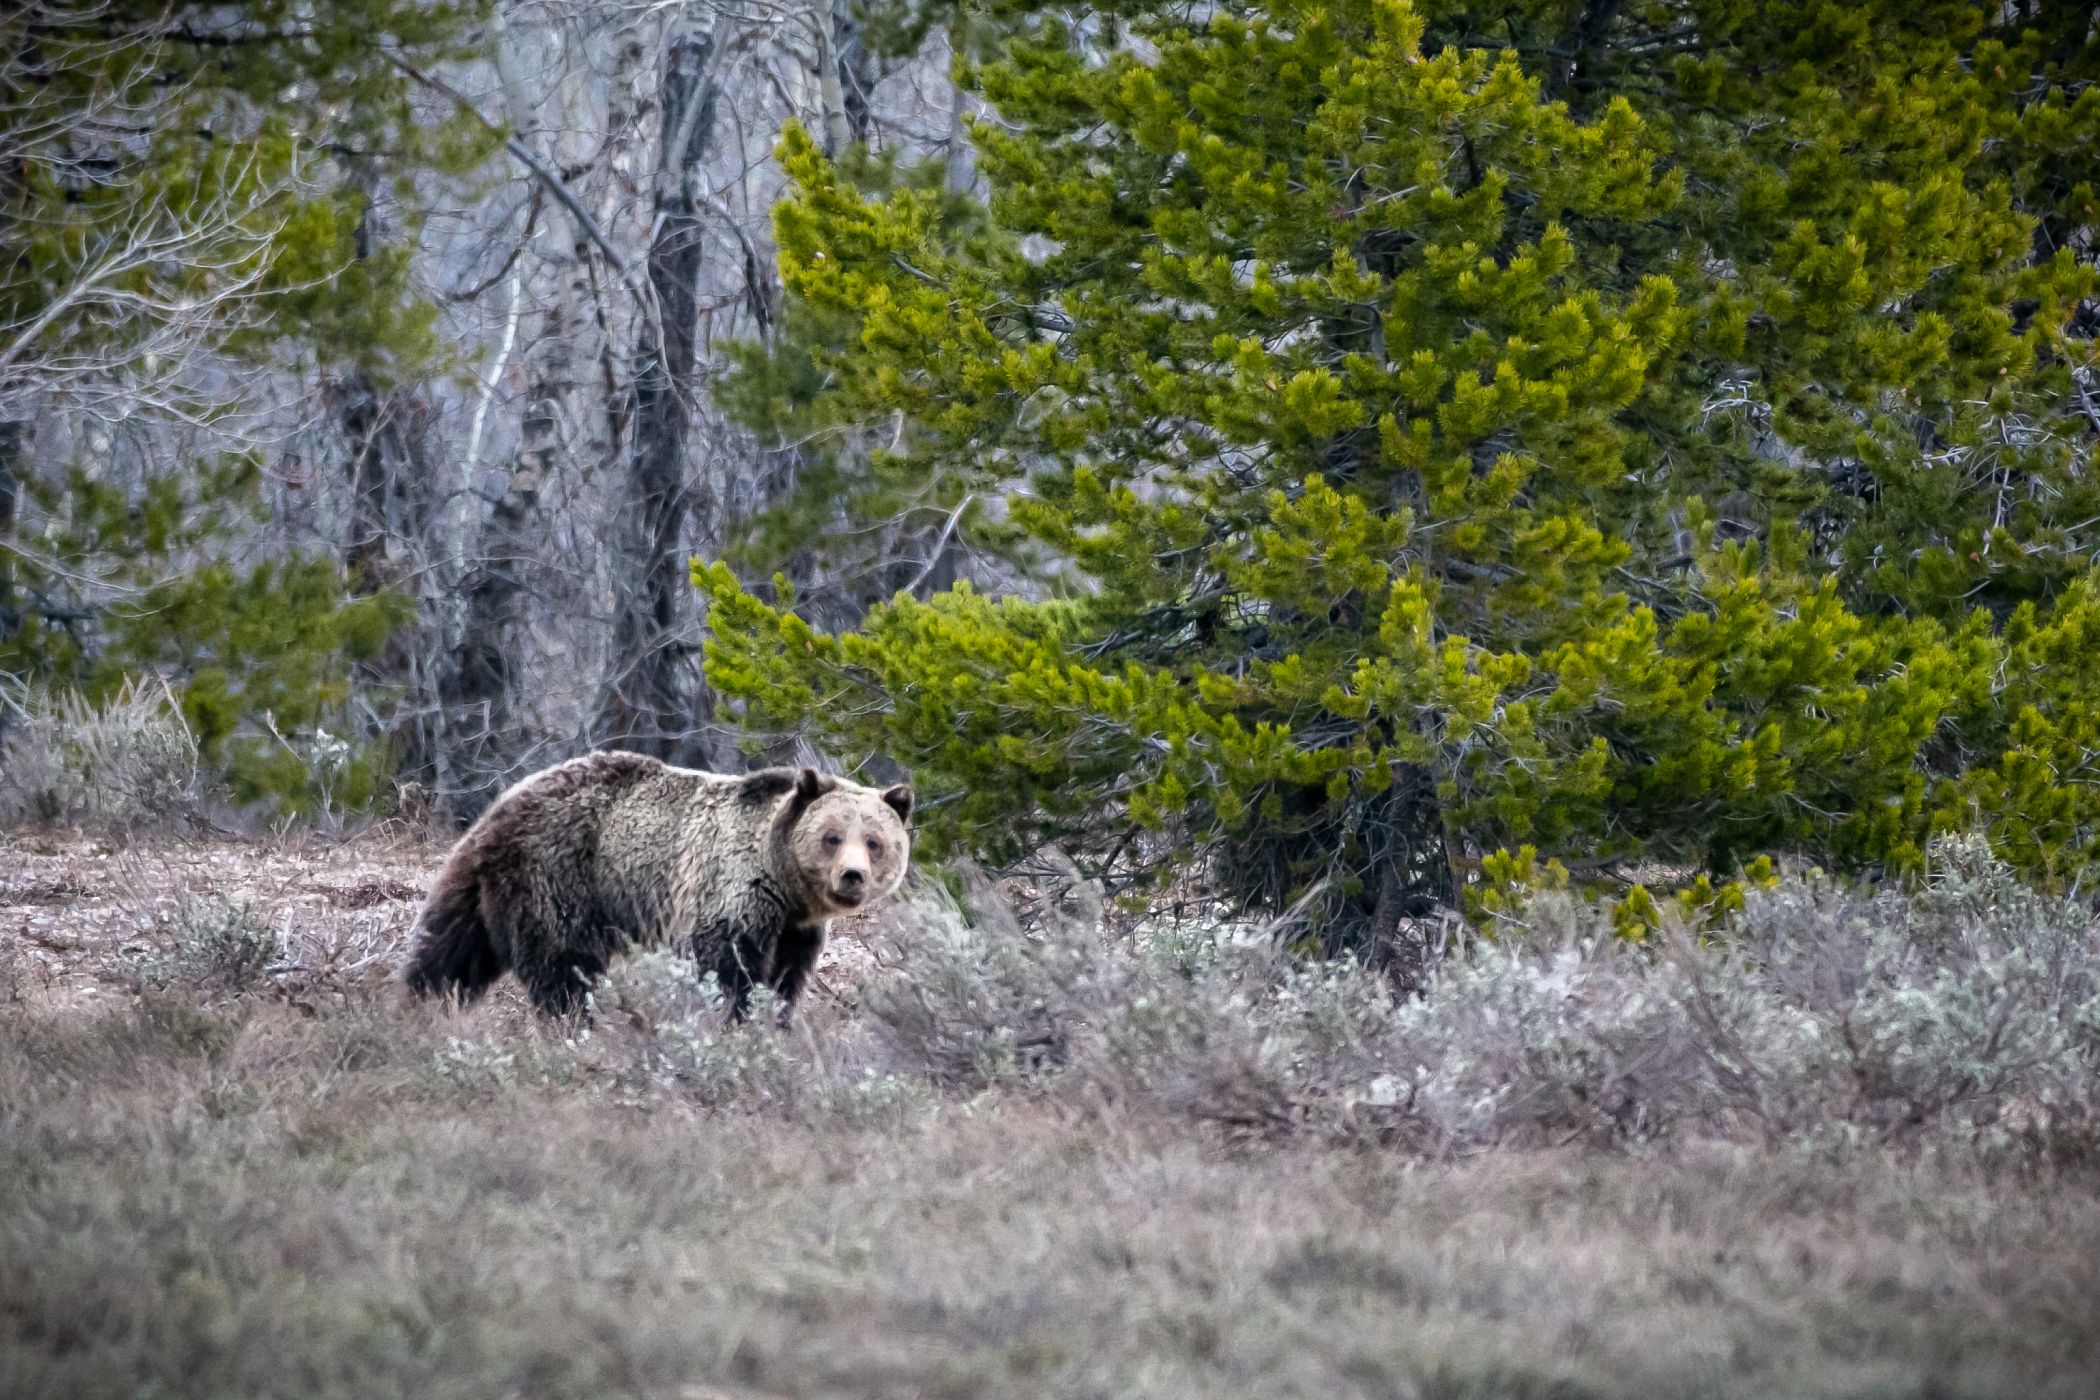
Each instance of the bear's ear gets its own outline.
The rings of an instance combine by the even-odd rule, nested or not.
[[[914,803],[914,794],[909,784],[898,784],[884,790],[881,794],[882,800],[895,810],[900,819],[908,824]]]
[[[824,794],[835,791],[840,782],[834,775],[820,774],[814,769],[806,767],[801,769],[796,778],[790,810],[798,813]]]

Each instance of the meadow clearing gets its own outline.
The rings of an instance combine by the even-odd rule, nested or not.
[[[624,963],[586,1036],[536,1022],[511,984],[464,1015],[405,1005],[388,979],[438,847],[386,838],[136,843],[17,832],[0,849],[0,1387],[9,1396],[1480,1396],[2090,1396],[2100,1384],[2100,1226],[2092,1055],[2100,1021],[2091,926],[1960,850],[1923,895],[1865,898],[1796,879],[1752,903],[1731,947],[1616,948],[1570,904],[1464,951],[1423,998],[1397,998],[1366,973],[1302,965],[1219,920],[1103,920],[1090,900],[1016,899],[980,882],[965,912],[929,888],[844,932],[793,1029],[724,1026],[710,994],[666,954]]]

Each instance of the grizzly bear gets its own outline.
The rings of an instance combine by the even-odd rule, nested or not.
[[[754,987],[768,985],[791,1008],[818,957],[830,916],[863,907],[898,886],[908,863],[912,791],[903,784],[879,791],[807,769],[771,768],[736,777],[683,769],[631,752],[597,752],[543,770],[508,789],[461,837],[429,892],[403,978],[412,993],[472,1001],[507,970],[516,974],[539,1009],[553,1016],[572,1015],[613,956],[632,946],[686,945],[704,972],[714,971],[736,1017],[743,1016]]]

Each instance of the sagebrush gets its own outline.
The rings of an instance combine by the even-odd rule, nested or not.
[[[1754,895],[1720,933],[1672,929],[1641,945],[1619,938],[1609,911],[1564,895],[1542,896],[1442,963],[1415,996],[1355,962],[1306,962],[1254,927],[1157,925],[1113,935],[1099,923],[1055,922],[1030,934],[1006,919],[974,919],[929,890],[881,938],[850,999],[814,997],[799,1032],[722,1022],[717,993],[669,951],[627,961],[598,992],[599,1030],[581,1046],[626,1094],[644,1088],[714,1109],[822,1114],[877,1081],[897,1104],[1015,1092],[1085,1107],[1214,1124],[1233,1133],[1375,1142],[1440,1156],[1578,1142],[1625,1149],[1716,1139],[1806,1150],[1893,1144],[2003,1158],[2086,1160],[2100,1144],[2100,936],[2082,904],[2033,892],[1976,837],[1936,845],[1931,874],[1917,890],[1861,891],[1817,875],[1793,875]]]

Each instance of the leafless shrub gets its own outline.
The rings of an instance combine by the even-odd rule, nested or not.
[[[468,1039],[454,1036],[433,1056],[433,1068],[438,1077],[453,1090],[465,1095],[474,1095],[509,1088],[516,1080],[518,1065],[516,1050],[492,1038]]]
[[[305,991],[337,991],[359,985],[382,983],[390,976],[399,958],[398,931],[375,921],[319,920],[294,922],[285,935],[283,953],[284,979],[289,989]]]
[[[1443,963],[1416,996],[1355,963],[1307,963],[1252,926],[1186,923],[1119,932],[1080,918],[1021,920],[987,887],[968,891],[968,911],[929,887],[868,932],[869,960],[844,991],[805,997],[790,1028],[762,996],[745,1022],[729,1023],[719,989],[675,949],[622,958],[595,990],[590,1025],[551,1034],[514,1025],[432,1051],[426,1062],[448,1086],[597,1083],[624,1104],[674,1104],[715,1114],[880,1120],[982,1096],[1050,1100],[1080,1112],[1199,1124],[1254,1137],[1377,1142],[1438,1156],[1572,1144],[1650,1150],[1710,1139],[1825,1152],[1889,1146],[2061,1162],[2091,1159],[2100,1119],[2100,944],[2084,907],[2024,888],[1976,842],[1942,844],[1922,889],[1863,892],[1801,875],[1757,895],[1719,936],[1668,935],[1640,947],[1616,939],[1602,911],[1567,897],[1544,898]],[[222,994],[274,989],[299,1002],[316,991],[352,998],[385,962],[393,929],[383,922],[283,920],[284,936],[238,905],[189,898],[162,917],[167,949],[139,962],[140,984]]]
[[[1035,1076],[1064,1064],[1082,1020],[1111,1001],[1124,959],[1109,947],[1100,924],[1050,924],[1038,935],[1025,934],[1004,903],[981,899],[976,922],[930,889],[877,945],[883,972],[862,986],[862,1006],[896,1057],[944,1087],[974,1090]]]
[[[763,987],[752,997],[745,1020],[729,1022],[725,999],[712,973],[702,976],[687,955],[662,948],[620,961],[592,992],[593,1024],[569,1047],[626,1103],[661,1096],[704,1109],[863,1118],[930,1101],[930,1093],[878,1071],[865,1026],[830,1013],[820,1004],[807,1003],[793,1032],[784,1025],[779,1002]]]
[[[2020,883],[1978,837],[1941,842],[1930,878],[1914,896],[1888,889],[1872,896],[1850,895],[1815,882],[1791,881],[1755,898],[1739,922],[1737,953],[1745,972],[1785,1004],[1802,1007],[1816,1025],[1799,1052],[1827,1082],[1824,1118],[1890,1137],[1948,1126],[1990,1141],[2003,1140],[2022,1104],[2062,1122],[2100,1123],[2094,1071],[2100,1070],[2100,934],[2085,907],[2045,897]]]
[[[200,803],[197,744],[165,684],[132,680],[98,706],[75,694],[21,703],[0,740],[0,821],[76,825],[99,831],[126,832],[174,826],[196,818]]]

